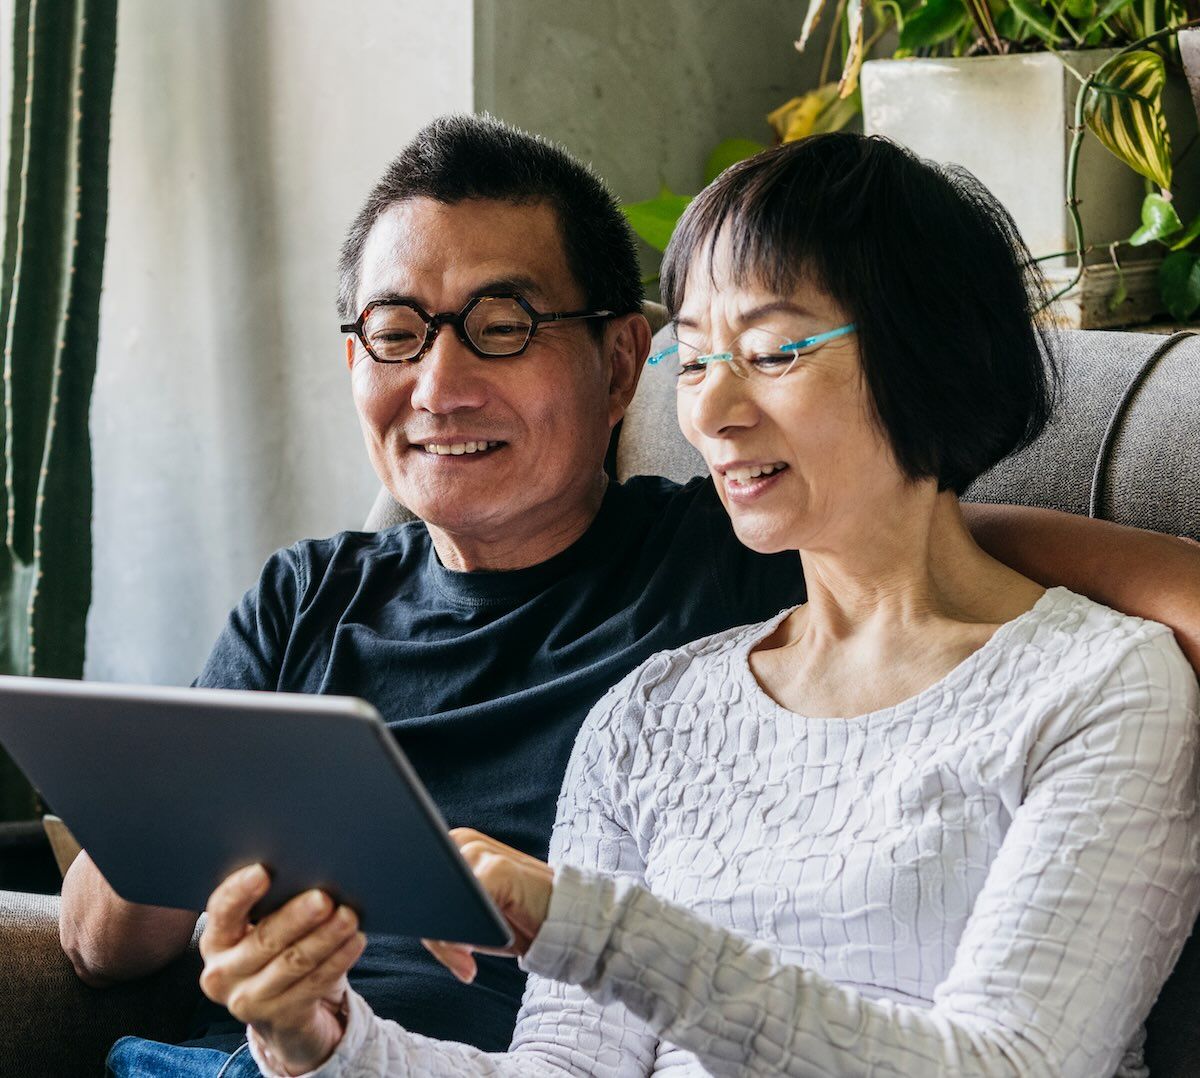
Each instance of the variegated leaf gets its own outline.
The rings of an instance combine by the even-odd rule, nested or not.
[[[1164,189],[1169,189],[1172,176],[1170,137],[1162,109],[1161,100],[1165,74],[1163,59],[1157,53],[1141,50],[1118,57],[1104,67],[1085,100],[1084,116],[1087,124],[1103,145],[1133,169]]]
[[[830,82],[786,103],[768,115],[767,119],[775,130],[781,142],[792,142],[806,137],[815,132],[818,120],[833,101],[837,99],[838,85]]]

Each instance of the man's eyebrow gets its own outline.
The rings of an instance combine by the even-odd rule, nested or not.
[[[391,291],[381,291],[370,295],[367,299],[367,305],[374,303],[410,303],[419,306],[423,306],[415,296]]]
[[[539,299],[546,299],[545,293],[541,285],[531,277],[523,275],[513,275],[491,279],[472,289],[463,301],[480,296],[504,294],[517,294],[526,298],[535,297]],[[426,305],[417,297],[411,294],[388,291],[381,291],[370,296],[367,302],[410,303],[427,310]]]
[[[533,295],[545,299],[545,293],[541,285],[531,277],[523,275],[513,275],[494,278],[473,289],[471,293],[472,297],[478,296],[514,293],[526,297]]]
[[[740,312],[735,318],[735,322],[744,326],[766,315],[776,313],[786,313],[809,317],[814,317],[814,312],[802,305],[786,300],[772,300],[752,307]],[[675,326],[693,329],[699,329],[698,321],[685,317],[677,317],[674,321]]]

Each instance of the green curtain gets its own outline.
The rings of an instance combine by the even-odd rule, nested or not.
[[[14,0],[12,43],[12,98],[0,282],[0,325],[4,332],[3,484],[0,488],[0,673],[75,678],[82,677],[86,618],[91,598],[91,539],[92,489],[89,414],[95,368],[107,212],[108,148],[116,38],[116,0]],[[26,819],[35,813],[35,797],[6,756],[0,760],[0,819]]]

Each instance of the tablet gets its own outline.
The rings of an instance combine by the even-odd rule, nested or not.
[[[0,741],[54,813],[61,817],[119,895],[131,902],[203,910],[214,887],[235,869],[254,862],[264,863],[272,874],[271,889],[253,913],[257,920],[305,889],[320,888],[358,912],[363,930],[503,947],[512,941],[506,923],[461,857],[433,803],[376,710],[356,698],[282,693],[131,686],[4,676],[0,678]]]

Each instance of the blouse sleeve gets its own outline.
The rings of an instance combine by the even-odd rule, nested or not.
[[[1197,790],[1197,684],[1169,633],[1145,639],[1119,661],[1103,684],[1056,729],[1028,765],[1024,796],[963,932],[952,966],[928,1009],[864,996],[801,967],[781,963],[772,948],[746,940],[649,894],[631,872],[609,878],[568,865],[559,866],[548,919],[523,962],[533,972],[579,985],[601,1006],[621,1002],[661,1038],[695,1054],[713,1075],[782,1074],[798,1076],[935,1074],[1093,1078],[1113,1074],[1174,964],[1200,907]]]
[[[473,1046],[428,1038],[374,1015],[366,1001],[351,992],[347,1030],[332,1058],[305,1078],[369,1078],[491,1076],[621,1078],[652,1073],[659,1038],[618,1002],[599,1003],[581,988],[534,976],[529,978],[509,1053],[487,1053]],[[630,706],[632,674],[597,703],[582,728],[565,775],[550,846],[551,862],[577,865],[615,880],[636,883],[643,878],[644,864],[630,832],[619,822],[613,796],[621,781],[615,763],[620,753],[616,734]],[[251,1036],[251,1051],[265,1078],[274,1074]]]

